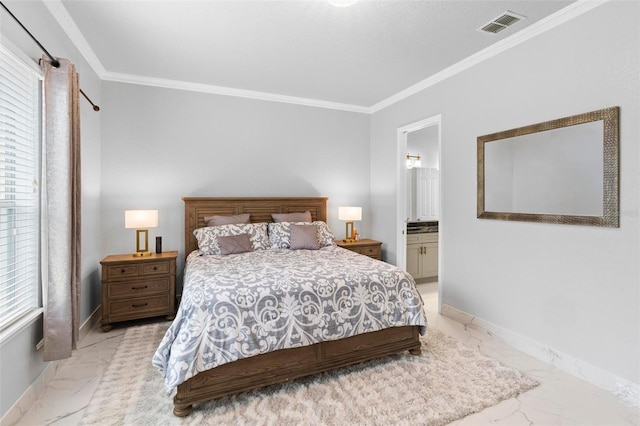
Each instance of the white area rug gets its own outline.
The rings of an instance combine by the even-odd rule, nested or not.
[[[192,425],[208,424],[231,425],[390,425],[397,424],[442,425],[476,412],[526,391],[538,385],[536,381],[483,355],[435,329],[429,329],[422,339],[422,356],[401,354],[330,372],[196,405],[191,415],[181,419],[172,415],[172,398],[164,396],[162,376],[151,366],[151,358],[169,323],[160,323],[129,328],[90,403],[81,422],[86,425]]]

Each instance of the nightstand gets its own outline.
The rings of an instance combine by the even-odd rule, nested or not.
[[[104,258],[100,263],[102,267],[102,330],[106,332],[112,328],[112,323],[123,321],[166,315],[168,320],[174,319],[175,314],[176,259],[178,251],[170,251],[159,254],[152,253],[150,256],[136,257],[131,254],[111,255]]]
[[[365,255],[378,260],[382,260],[381,253],[381,242],[371,239],[362,239],[350,243],[343,240],[335,240],[335,243],[340,247]]]

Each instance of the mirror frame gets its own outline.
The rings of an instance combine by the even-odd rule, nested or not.
[[[489,219],[546,223],[611,227],[619,227],[619,106],[599,110],[522,127],[477,137],[477,217],[483,219]],[[484,185],[485,157],[485,144],[494,141],[592,122],[603,120],[603,216],[590,216],[551,214],[535,214],[523,212],[493,212],[485,210],[485,189]]]

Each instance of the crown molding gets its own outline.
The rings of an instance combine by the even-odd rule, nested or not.
[[[55,19],[101,80],[182,90],[246,98],[316,107],[368,114],[370,111],[368,107],[284,95],[196,83],[119,73],[107,71],[68,12],[61,0],[47,0],[43,2]]]
[[[105,68],[89,44],[62,2],[61,0],[47,0],[42,2],[52,15],[62,29],[67,35],[100,79],[107,73]]]
[[[577,17],[612,0],[578,0],[553,14],[541,20],[429,77],[371,106],[353,105],[306,98],[204,84],[111,72],[106,70],[67,11],[61,0],[47,0],[43,2],[55,19],[84,57],[101,80],[213,94],[324,108],[369,114],[377,112],[439,83],[530,39]]]
[[[361,113],[368,113],[370,112],[368,107],[326,101],[315,99],[297,97],[264,92],[255,91],[219,86],[175,80],[155,78],[151,77],[119,73],[107,72],[102,79],[108,81],[173,89],[228,96],[238,97],[259,100],[292,104]]]
[[[374,113],[435,85],[470,68],[549,30],[569,21],[582,14],[610,1],[611,0],[579,0],[506,38],[499,41],[443,70],[388,98],[369,107],[370,113]]]

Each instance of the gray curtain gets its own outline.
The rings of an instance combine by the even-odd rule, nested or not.
[[[43,206],[42,263],[45,305],[44,324],[44,361],[51,361],[70,357],[77,344],[79,332],[79,315],[81,254],[80,181],[80,128],[78,75],[73,64],[69,60],[58,58],[60,65],[57,69],[51,65],[47,57],[43,57],[41,63],[44,70],[45,146],[43,153],[43,185],[42,202]]]

